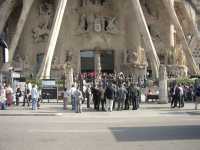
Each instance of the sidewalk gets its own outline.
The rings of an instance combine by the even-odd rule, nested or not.
[[[63,110],[63,108],[62,104],[48,104],[44,103],[46,104],[41,104],[41,105],[40,109],[36,110],[31,110],[31,107],[27,107],[17,106],[19,107],[13,106],[11,107],[6,110],[0,110],[0,116],[62,116],[75,116],[79,115],[87,117],[102,116],[120,117],[124,117],[132,115],[135,117],[145,116],[149,117],[154,116],[171,116],[176,115],[174,116],[181,115],[200,115],[200,107],[199,105],[199,110],[194,110],[194,103],[186,103],[184,108],[173,108],[175,109],[170,108],[170,104],[162,104],[150,103],[146,104],[146,103],[141,104],[139,109],[135,111],[131,110],[118,111],[108,112],[96,111],[91,108],[92,109],[87,109],[85,104],[84,106],[83,104],[83,112],[82,114],[78,114],[74,113],[71,109],[71,106],[68,105],[68,110]]]

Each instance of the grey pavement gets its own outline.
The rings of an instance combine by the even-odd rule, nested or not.
[[[140,109],[136,111],[131,111],[97,112],[84,109],[83,114],[77,114],[70,111],[62,111],[62,104],[42,104],[40,109],[37,111],[33,111],[26,108],[21,108],[14,107],[9,110],[4,111],[0,111],[0,150],[67,150],[65,149],[74,150],[109,150],[113,149],[118,150],[184,150],[200,150],[200,110],[194,110],[194,104],[186,104],[186,107],[182,109],[170,109],[169,105],[151,104],[142,104]]]

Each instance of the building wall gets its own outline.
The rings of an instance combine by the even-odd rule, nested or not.
[[[66,51],[73,51],[73,56],[72,63],[74,68],[76,72],[80,72],[80,50],[114,50],[115,54],[115,70],[120,71],[122,66],[121,65],[124,61],[125,50],[130,49],[134,50],[138,47],[139,41],[139,34],[137,29],[137,25],[135,16],[132,10],[131,1],[127,0],[121,1],[111,1],[111,5],[100,6],[90,5],[92,6],[80,7],[78,1],[79,0],[72,0],[74,1],[69,1],[67,10],[66,10],[64,18],[60,32],[55,54],[55,60],[59,60],[55,63],[61,64],[64,63]],[[99,32],[94,31],[94,28],[87,32],[80,31],[81,27],[80,18],[82,14],[86,14],[87,18],[91,14],[98,16],[115,18],[116,20],[115,24],[114,24],[117,29],[114,33],[110,32],[103,31]]]

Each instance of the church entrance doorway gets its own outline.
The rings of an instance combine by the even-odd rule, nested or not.
[[[97,51],[93,50],[81,50],[80,54],[81,64],[81,72],[84,73],[92,72],[101,73],[99,72],[106,73],[113,73],[114,71],[114,51],[112,50],[101,50]]]

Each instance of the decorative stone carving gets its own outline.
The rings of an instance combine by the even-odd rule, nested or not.
[[[39,42],[44,42],[48,39],[49,35],[52,22],[53,18],[54,11],[53,8],[52,4],[45,2],[44,2],[40,5],[39,10],[39,19],[38,17],[39,21],[37,22],[39,22],[37,26],[33,28],[32,33],[33,33],[33,37],[34,41],[38,43]]]
[[[87,18],[85,14],[83,14],[82,16],[81,14],[80,21],[80,28],[82,32],[84,32],[88,30],[88,27]]]
[[[73,57],[72,54],[73,56],[72,51],[66,51],[65,60],[65,62],[70,63],[70,65]]]
[[[117,21],[116,17],[109,17],[108,22],[108,26],[106,27],[106,31],[110,33],[114,33],[114,34],[119,32],[119,29],[117,27]]]
[[[140,64],[145,65],[147,64],[145,52],[144,48],[139,47],[138,54],[139,52],[139,60],[138,60]]]
[[[65,87],[69,89],[71,87],[73,83],[73,69],[71,63],[73,55],[72,57],[72,51],[66,51],[65,62],[63,68],[64,66],[65,80]]]
[[[34,41],[38,43],[38,42],[42,42],[47,40],[48,39],[50,30],[49,30],[45,24],[41,24],[39,25],[35,28],[32,30]]]
[[[125,64],[129,64],[129,65],[133,64],[131,65],[147,66],[147,62],[145,52],[143,48],[139,47],[135,50],[130,49],[126,50],[126,52],[124,56],[125,56]]]
[[[22,58],[18,53],[14,58],[14,66],[15,68],[19,68],[22,69],[23,63],[24,63]]]
[[[80,0],[80,6],[82,7],[95,5],[96,6],[105,6],[111,4],[111,0]]]
[[[102,30],[101,17],[96,17],[94,23],[94,30],[97,32],[101,32]]]
[[[179,65],[185,65],[185,57],[182,49],[176,49],[176,55],[175,53],[176,57],[176,64]]]
[[[100,16],[96,16],[93,14],[92,14],[88,16],[87,16],[84,14],[83,13],[80,17],[79,26],[77,30],[78,33],[95,32],[105,32],[113,34],[115,34],[119,33],[119,30],[117,26],[117,19],[116,17]]]
[[[126,59],[126,63],[130,64],[131,63],[136,63],[138,60],[138,53],[132,50],[133,49],[128,49],[126,52],[126,57],[127,55]]]

